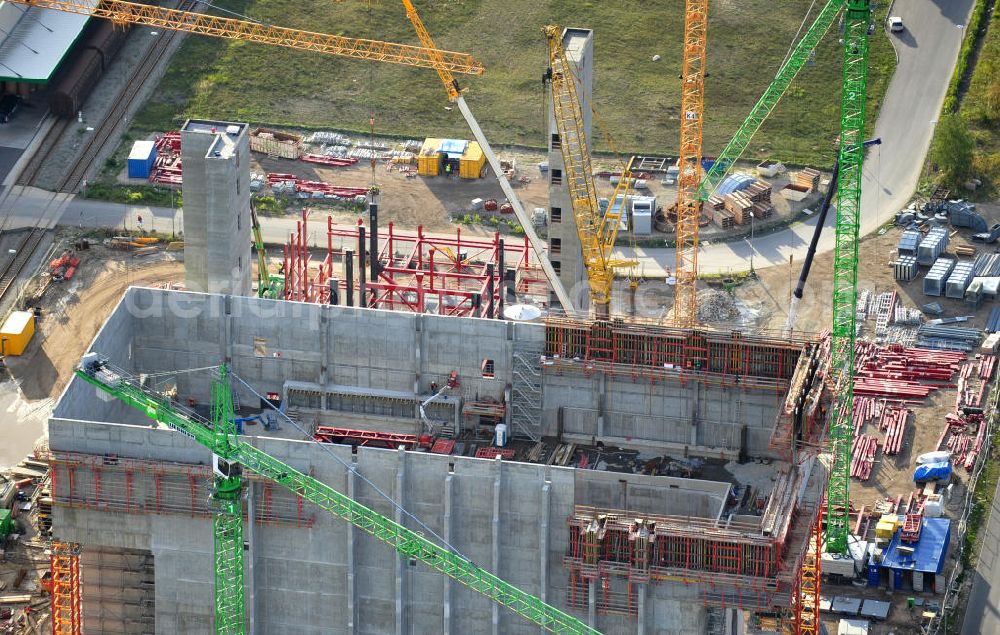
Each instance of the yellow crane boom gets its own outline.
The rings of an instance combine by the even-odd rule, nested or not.
[[[77,0],[10,0],[18,4],[87,15],[110,20],[117,24],[136,24],[230,39],[254,42],[351,58],[377,61],[424,68],[443,68],[449,72],[476,75],[483,75],[484,67],[470,55],[456,52],[432,50],[426,48],[374,40],[352,38],[264,24],[254,21],[223,17],[117,0],[104,0],[95,5]]]
[[[567,186],[587,274],[594,311],[598,317],[607,317],[610,313],[614,268],[635,265],[634,261],[619,261],[612,259],[612,253],[628,200],[628,191],[631,180],[631,160],[626,166],[606,212],[602,216],[598,203],[593,177],[590,154],[584,129],[582,108],[571,66],[562,43],[562,28],[550,24],[544,30],[549,50],[550,71],[546,76],[550,83],[554,115],[559,135],[559,144],[564,164],[564,181]]]
[[[449,99],[456,104],[488,161],[523,230],[550,285],[563,310],[569,313],[575,309],[571,298],[560,281],[548,257],[545,244],[535,232],[532,219],[528,215],[522,203],[505,175],[497,157],[480,126],[465,101],[458,84],[451,70],[442,57],[436,55],[439,51],[410,0],[402,0],[408,17],[413,25],[419,39],[435,60],[433,65],[447,92]]]

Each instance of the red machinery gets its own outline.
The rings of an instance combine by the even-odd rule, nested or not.
[[[49,272],[53,280],[57,281],[68,280],[72,279],[80,263],[80,259],[74,256],[65,250],[60,257],[51,261],[49,267]]]

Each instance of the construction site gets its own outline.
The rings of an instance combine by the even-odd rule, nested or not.
[[[156,232],[156,213],[131,211],[92,231],[65,206],[57,229],[35,223],[0,233],[5,256],[0,302],[9,313],[0,329],[1,399],[29,429],[0,477],[0,633],[433,633],[840,634],[953,632],[971,584],[962,569],[976,567],[965,541],[977,483],[992,455],[1000,342],[1000,257],[989,245],[1000,237],[1000,211],[938,192],[896,212],[887,228],[862,242],[864,165],[883,140],[864,138],[868,41],[882,34],[867,0],[830,1],[804,24],[772,83],[719,157],[703,153],[708,2],[686,1],[677,158],[623,155],[603,170],[592,156],[594,30],[541,24],[546,120],[544,160],[531,168],[493,150],[455,78],[485,70],[472,55],[439,49],[410,1],[402,2],[420,46],[360,40],[175,9],[107,0],[95,6],[44,0],[46,12],[210,36],[433,70],[468,127],[471,140],[429,136],[390,150],[371,139],[367,146],[332,131],[303,136],[242,121],[191,118],[153,138],[134,140],[118,180],[162,184],[183,197],[182,231]],[[844,70],[838,157],[831,169],[740,161],[759,128],[838,18]],[[755,269],[754,222],[778,233],[797,215],[814,220],[804,260]],[[492,227],[401,225],[393,215],[405,191],[426,188],[450,217],[494,217]],[[700,237],[711,224],[715,236],[750,245],[748,267],[709,279]],[[363,174],[370,159],[370,185],[351,187],[295,175],[302,164]],[[45,212],[84,189],[101,150],[84,147],[87,165],[67,175]],[[38,168],[26,154],[16,200],[28,200]],[[72,117],[85,96],[60,88],[57,115]],[[281,218],[264,217],[262,206],[284,196],[293,201]],[[656,229],[670,249],[639,246]]]

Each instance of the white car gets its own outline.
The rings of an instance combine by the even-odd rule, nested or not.
[[[904,30],[903,22],[901,18],[897,16],[893,16],[888,18],[888,23],[890,31],[895,32],[900,32]]]

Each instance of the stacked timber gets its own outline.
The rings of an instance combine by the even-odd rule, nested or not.
[[[249,142],[251,150],[273,156],[290,159],[298,159],[302,152],[302,138],[299,136],[265,128],[259,128],[250,133]]]
[[[820,172],[811,168],[805,168],[791,174],[791,183],[797,186],[807,188],[810,192],[815,190],[819,187]]]
[[[733,215],[736,224],[741,225],[749,221],[749,215],[753,208],[753,201],[742,192],[733,192],[725,196],[725,208]]]
[[[718,209],[712,209],[712,219],[718,226],[724,229],[729,229],[735,227],[735,219],[734,214],[724,208]]]
[[[770,202],[771,199],[772,187],[768,182],[758,179],[743,191],[750,197],[753,202],[758,203]]]
[[[774,210],[773,206],[768,202],[754,202],[752,211],[756,220],[764,220],[768,218],[773,214]]]
[[[723,197],[713,194],[708,199],[706,203],[706,207],[711,210],[720,210],[724,209],[725,205],[725,201]]]

